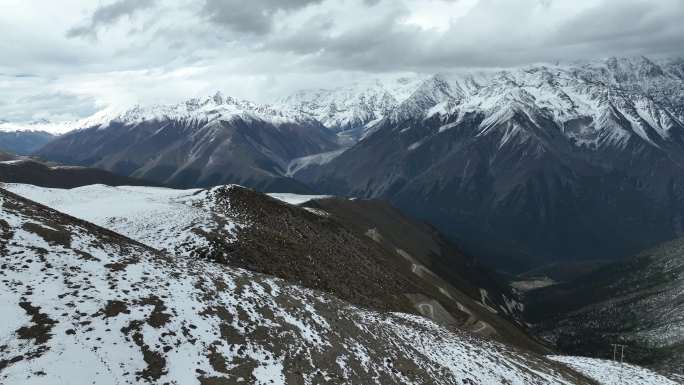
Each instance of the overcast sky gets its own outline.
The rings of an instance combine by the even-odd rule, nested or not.
[[[215,92],[218,88],[227,94],[267,103],[296,89],[334,85],[361,77],[406,72],[432,73],[459,67],[498,67],[623,55],[655,55],[684,56],[684,0],[671,0],[129,0],[1,0],[0,15],[0,120],[25,121],[43,118],[62,120],[86,116],[110,104],[166,103]]]

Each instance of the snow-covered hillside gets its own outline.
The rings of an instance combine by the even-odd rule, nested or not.
[[[252,383],[257,384],[314,383],[324,382],[345,383],[521,384],[591,384],[587,380],[543,358],[463,334],[450,332],[420,317],[362,310],[328,295],[257,274],[191,258],[175,257],[133,242],[117,234],[61,214],[0,190],[0,277],[0,297],[4,322],[0,324],[0,378],[3,384],[101,383],[208,384]]]
[[[374,228],[373,237],[369,237],[367,228],[357,231],[343,224],[344,220],[317,209],[293,206],[328,196],[277,193],[268,196],[237,186],[222,186],[209,189],[178,190],[152,187],[116,187],[93,185],[70,189],[52,189],[23,184],[4,184],[7,190],[70,215],[99,225],[159,250],[171,251],[176,255],[206,259],[232,266],[238,266],[281,277],[308,287],[325,290],[353,303],[372,308],[421,314],[447,326],[454,326],[532,350],[547,351],[528,337],[517,325],[519,311],[510,294],[487,280],[475,282],[480,273],[455,272],[451,275],[466,276],[458,279],[442,279],[428,268],[429,261],[418,262],[410,253],[392,246],[381,238],[385,228]],[[444,250],[444,256],[453,264],[459,256]],[[436,244],[429,247],[432,253],[442,249]]]
[[[582,357],[564,356],[549,356],[550,359],[563,363],[603,385],[676,385],[681,383],[644,368],[624,363],[622,364],[615,361]]]
[[[187,256],[193,255],[198,250],[210,247],[210,238],[219,236],[226,241],[234,240],[237,227],[246,225],[230,217],[224,208],[217,208],[215,193],[222,189],[235,187],[229,186],[205,190],[198,189],[186,190],[179,190],[163,188],[126,186],[114,187],[99,185],[86,186],[73,189],[49,189],[26,184],[5,184],[4,188],[17,194],[62,212],[112,230],[156,249],[171,252],[176,255]]]

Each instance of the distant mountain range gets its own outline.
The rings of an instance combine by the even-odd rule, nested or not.
[[[22,155],[30,155],[37,151],[52,140],[56,138],[56,136],[50,133],[42,131],[4,131],[0,130],[0,151],[10,151],[10,152]]]
[[[348,86],[331,89],[310,89],[298,91],[280,101],[277,105],[283,108],[292,109],[318,120],[325,126],[335,131],[343,144],[352,145],[372,132],[375,123],[390,115],[399,104],[410,97],[427,77],[423,76],[404,77],[379,79],[358,82]]]
[[[36,153],[39,157],[64,163],[102,168],[121,174],[178,187],[210,186],[231,183],[237,183],[267,191],[305,192],[310,190],[303,184],[285,176],[290,161],[300,157],[338,149],[335,135],[314,119],[292,112],[230,98],[217,94],[211,97],[190,100],[181,104],[166,106],[138,107],[120,112],[107,111],[82,124],[79,129],[66,134],[49,143]]]
[[[641,56],[561,65],[538,65],[512,69],[465,70],[442,74],[367,81],[336,89],[300,91],[273,105],[262,105],[217,95],[173,105],[141,107],[120,111],[106,111],[72,126],[76,130],[60,136],[35,152],[38,156],[63,163],[101,168],[120,174],[180,187],[203,187],[234,182],[264,191],[307,192],[385,199],[411,215],[429,221],[472,254],[481,256],[487,263],[511,271],[522,271],[552,262],[627,256],[644,248],[682,235],[684,204],[683,170],[684,160],[684,62],[678,59],[652,60]]]

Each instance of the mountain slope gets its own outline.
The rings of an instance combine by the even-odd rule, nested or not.
[[[608,360],[594,359],[583,357],[559,356],[551,356],[550,359],[563,363],[597,381],[602,384],[609,385],[635,385],[652,384],[673,385],[681,382],[684,378],[674,375],[670,378],[634,365],[626,364]]]
[[[2,151],[0,151],[0,161],[5,162],[7,162],[21,159],[21,157],[13,154],[13,153]]]
[[[467,301],[476,307],[471,320],[473,329],[488,329],[491,324],[495,330],[510,327],[496,320],[501,317],[515,324],[520,324],[522,312],[522,304],[516,301],[516,297],[505,280],[492,271],[483,267],[476,258],[464,254],[430,225],[412,220],[385,202],[373,200],[345,199],[330,197],[319,197],[304,202],[303,206],[333,217],[361,235],[369,238],[385,249],[385,254],[402,257],[395,265],[406,269],[405,274],[426,282],[451,299],[463,305]],[[430,317],[434,310],[431,306],[419,306],[418,310],[426,316]],[[485,322],[477,322],[478,318]],[[472,299],[480,300],[473,303]]]
[[[627,344],[626,354],[628,361],[681,374],[681,363],[684,358],[684,240],[679,239],[646,251],[627,261],[608,265],[573,281],[532,291],[526,294],[526,318],[535,324],[535,331],[568,354],[594,354],[598,351],[607,351],[611,343]]]
[[[86,185],[97,184],[104,184],[112,186],[128,185],[133,186],[137,185],[144,186],[155,185],[152,183],[133,178],[125,177],[114,174],[107,171],[91,168],[68,166],[49,165],[32,159],[26,158],[2,161],[2,154],[0,154],[0,183],[30,183],[38,186],[58,188],[72,188]]]
[[[324,193],[386,199],[411,215],[433,223],[472,254],[485,257],[495,266],[518,272],[555,261],[620,257],[679,235],[684,207],[684,189],[679,181],[684,177],[684,81],[681,76],[682,61],[653,62],[645,58],[627,58],[565,66],[540,66],[498,71],[480,71],[437,75],[429,79],[375,127],[372,134],[326,164],[296,176]]]
[[[309,191],[303,185],[285,176],[289,162],[294,159],[313,154],[334,150],[337,146],[334,134],[316,121],[294,112],[225,97],[217,94],[210,98],[192,99],[182,104],[132,108],[123,112],[105,111],[81,123],[81,128],[61,136],[37,152],[40,157],[62,163],[101,168],[123,175],[144,179],[172,186],[201,187],[231,183],[238,183],[261,190],[301,192]]]
[[[0,378],[7,384],[27,383],[92,382],[103,384],[143,382],[159,384],[298,383],[328,382],[343,383],[379,383],[484,384],[506,382],[512,384],[589,384],[593,383],[570,370],[541,357],[512,350],[506,346],[451,332],[421,318],[394,313],[377,313],[356,308],[329,295],[305,289],[279,280],[202,260],[172,257],[103,229],[51,210],[0,189],[0,246],[2,263],[0,293],[5,320],[0,327]]]
[[[33,153],[55,138],[53,134],[41,131],[3,131],[0,126],[0,151],[4,151],[22,155],[29,155]]]
[[[421,314],[446,327],[469,331],[527,349],[543,353],[550,351],[531,338],[519,323],[521,309],[509,289],[489,277],[487,272],[479,269],[450,245],[441,242],[439,236],[419,226],[405,233],[417,241],[427,240],[439,249],[439,256],[433,256],[404,243],[377,242],[384,234],[390,242],[394,231],[385,224],[377,225],[371,237],[341,216],[316,209],[295,207],[239,186],[225,186],[204,190],[181,190],[141,187],[127,187],[87,186],[70,190],[40,188],[29,185],[6,184],[5,188],[58,210],[105,227],[160,250],[164,250],[181,256],[205,259],[228,265],[277,276],[304,286],[328,292],[357,305],[385,311],[398,311]],[[440,276],[432,271],[440,265],[415,261],[426,258],[448,262],[450,267],[461,270]],[[393,222],[397,215],[394,211],[377,213],[384,223]],[[296,196],[300,201],[311,198]]]

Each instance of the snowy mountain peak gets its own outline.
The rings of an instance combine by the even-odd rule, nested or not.
[[[261,120],[276,124],[291,122],[311,122],[310,118],[284,106],[276,107],[266,104],[260,104],[224,95],[220,91],[210,96],[192,98],[176,104],[143,105],[139,104],[129,108],[108,108],[78,122],[74,128],[88,128],[98,126],[106,126],[112,122],[127,124],[136,124],[148,121],[159,121],[168,120],[205,122],[217,120],[245,119],[250,120]]]
[[[539,65],[497,70],[466,70],[438,74],[423,81],[407,99],[400,103],[390,115],[392,125],[398,127],[405,121],[428,118],[436,114],[459,116],[468,113],[484,114],[486,126],[507,121],[518,112],[529,115],[532,124],[550,132],[557,130],[577,145],[592,148],[608,145],[624,146],[629,138],[639,138],[649,145],[658,147],[684,134],[684,84],[681,60],[654,61],[644,57],[630,57],[567,65]]]
[[[225,99],[224,95],[219,91],[218,91],[214,94],[213,98],[214,102],[218,105],[223,104]]]
[[[353,142],[366,135],[372,127],[372,123],[385,117],[416,90],[424,79],[423,76],[415,75],[380,79],[376,78],[356,82],[350,85],[328,89],[311,89],[298,91],[280,101],[279,105],[290,107],[320,121],[325,126],[340,132],[340,136],[349,136]]]

